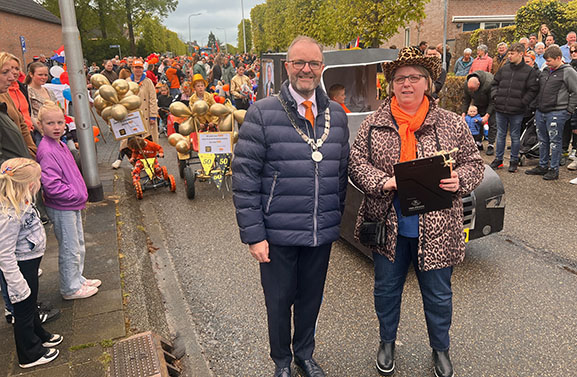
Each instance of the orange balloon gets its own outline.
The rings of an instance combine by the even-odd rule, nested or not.
[[[230,88],[229,84],[225,84],[222,88],[225,92],[227,92],[231,89]]]

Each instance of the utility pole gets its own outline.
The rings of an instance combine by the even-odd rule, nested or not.
[[[242,22],[243,31],[244,47],[244,53],[246,54],[247,51],[246,46],[246,35],[245,24],[244,9],[243,0],[241,0]]]
[[[88,100],[88,96],[80,36],[78,28],[73,0],[59,0],[59,5],[61,17],[63,38],[70,83],[75,112],[75,121],[77,128],[77,133],[80,149],[82,169],[84,178],[88,191],[88,200],[91,202],[103,201],[103,187],[99,177],[95,147]]]
[[[449,66],[448,68],[446,65],[446,56],[447,36],[447,20],[448,4],[448,0],[444,0],[444,12],[443,41],[443,45],[442,54],[443,52],[442,60],[443,68],[444,68],[448,71]]]

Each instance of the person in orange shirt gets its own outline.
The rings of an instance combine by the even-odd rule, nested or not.
[[[170,95],[174,98],[180,94],[180,86],[181,79],[184,79],[185,77],[184,73],[181,71],[180,66],[178,62],[173,62],[171,67],[166,70],[165,73],[169,81],[170,91]]]
[[[345,88],[343,85],[339,84],[333,84],[329,89],[329,90],[328,94],[330,99],[340,104],[346,114],[352,112],[345,106],[346,94]]]
[[[154,172],[158,177],[162,177],[162,173],[161,168],[158,162],[157,155],[162,158],[164,155],[163,148],[158,144],[141,137],[133,137],[128,140],[127,146],[132,152],[130,163],[134,165],[132,172],[133,182],[136,182],[140,180],[140,174],[145,164],[140,160],[150,158],[154,158]]]

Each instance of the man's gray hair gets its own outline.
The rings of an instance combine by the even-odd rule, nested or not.
[[[545,47],[545,44],[543,42],[540,42],[536,43],[535,47],[541,47],[539,46]]]
[[[499,47],[503,46],[508,47],[506,42],[501,42],[497,44],[497,47]]]
[[[529,42],[529,39],[526,37],[522,37],[521,39],[520,37],[519,43],[523,43],[523,41]]]
[[[482,51],[488,52],[488,48],[487,45],[483,44],[479,44],[481,45],[478,45],[477,50],[484,50]]]
[[[472,50],[469,48],[465,48],[463,52],[465,54],[472,54]]]
[[[294,38],[289,47],[287,51],[287,61],[290,60],[290,53],[294,45],[301,42],[306,42],[314,44],[318,47],[320,52],[321,52],[322,58],[323,63],[324,61],[323,48],[316,40],[310,37],[301,35]]]
[[[566,37],[567,37],[572,34],[577,34],[575,31],[571,31],[567,33]]]

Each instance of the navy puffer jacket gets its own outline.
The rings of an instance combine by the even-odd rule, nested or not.
[[[312,150],[292,126],[278,98],[271,97],[260,100],[249,108],[239,134],[239,140],[235,148],[235,156],[232,163],[233,177],[233,197],[242,243],[253,244],[265,240],[272,244],[284,246],[304,246],[313,247],[333,242],[339,238],[339,229],[347,185],[347,169],[349,152],[347,118],[341,106],[330,100],[322,89],[317,88],[316,95],[318,114],[315,120],[316,139],[320,138],[324,131],[325,111],[329,106],[331,126],[329,136],[320,149],[323,155],[322,161],[316,164],[311,157]],[[310,123],[297,112],[297,103],[289,93],[288,82],[284,82],[280,93],[297,124],[304,132],[313,135]]]

